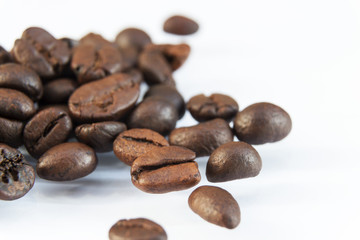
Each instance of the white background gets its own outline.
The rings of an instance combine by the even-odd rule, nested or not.
[[[213,225],[203,220],[191,211],[187,204],[187,199],[192,190],[159,195],[145,194],[131,184],[128,168],[111,154],[99,155],[100,161],[96,171],[83,179],[65,183],[50,182],[37,178],[33,189],[23,198],[10,202],[0,201],[0,240],[25,239],[107,239],[109,228],[118,220],[124,218],[146,217],[159,223],[165,228],[170,239],[293,239],[359,239],[360,211],[359,203],[360,161],[359,137],[360,133],[359,90],[358,83],[360,79],[360,0],[270,0],[232,1],[96,1],[6,1],[0,0],[0,44],[10,50],[15,39],[20,37],[24,29],[31,26],[43,27],[57,37],[79,38],[90,31],[98,32],[111,41],[125,27],[133,26],[140,27],[149,33],[155,43],[178,43],[184,41],[191,45],[192,51],[187,63],[174,74],[180,91],[187,101],[194,94],[219,92],[228,94],[237,100],[241,109],[255,102],[268,101],[283,107],[292,116],[293,126],[291,134],[281,142],[256,147],[263,159],[263,169],[258,177],[213,185],[219,186],[229,191],[239,203],[242,214],[241,224],[233,231]],[[176,13],[188,15],[200,23],[200,31],[193,36],[178,37],[162,32],[162,23],[169,16]],[[208,185],[205,175],[206,157],[197,159],[203,178],[199,185]],[[177,126],[188,126],[196,123],[188,112]]]

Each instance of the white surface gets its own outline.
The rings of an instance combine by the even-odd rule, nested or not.
[[[239,227],[233,230],[224,229],[206,222],[192,212],[187,205],[187,198],[193,189],[161,195],[145,194],[131,184],[128,168],[111,155],[99,155],[100,163],[95,172],[85,178],[66,183],[53,183],[38,178],[32,190],[24,198],[10,202],[0,201],[0,239],[107,239],[108,230],[118,220],[124,218],[144,217],[154,220],[164,227],[170,239],[287,239],[360,239],[359,227],[360,219],[359,195],[360,167],[359,154],[360,114],[359,110],[360,50],[360,0],[280,0],[224,1],[217,3],[206,1],[55,1],[6,1],[0,0],[0,44],[9,49],[25,28],[35,25],[43,27],[58,37],[68,36],[78,38],[91,31],[103,34],[107,39],[113,39],[120,30],[128,26],[137,26],[147,31],[157,43],[174,43],[185,41],[191,45],[192,53],[186,64],[175,73],[177,83],[186,100],[198,93],[222,92],[234,97],[240,104],[241,109],[255,102],[268,101],[279,105],[289,112],[293,121],[293,131],[284,141],[256,147],[263,159],[263,168],[259,177],[212,185],[219,186],[229,191],[239,203],[242,214],[242,221]],[[187,37],[176,37],[162,32],[162,22],[173,13],[185,14],[200,22],[200,31],[195,35]],[[208,184],[205,175],[206,157],[198,159],[203,178],[199,186]],[[194,121],[188,113],[178,126],[193,125]]]

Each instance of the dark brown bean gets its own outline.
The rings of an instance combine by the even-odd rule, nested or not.
[[[7,63],[12,61],[11,56],[1,45],[0,48],[0,65],[3,64]]]
[[[113,149],[115,154],[120,160],[126,164],[131,166],[134,160],[138,157],[146,153],[165,146],[169,146],[168,141],[162,136],[158,133],[149,129],[131,129],[121,133],[116,139],[113,145]]]
[[[128,128],[147,128],[152,130],[158,132],[163,135],[167,135],[169,132],[175,128],[178,117],[177,110],[175,106],[162,98],[153,97],[149,97],[139,104],[130,115],[128,121]]]
[[[8,145],[12,147],[16,148],[22,145],[22,134],[24,126],[24,123],[21,121],[13,120],[0,117],[0,142]]]
[[[69,135],[72,130],[72,123],[70,118],[66,111],[60,108],[52,107],[43,110],[37,113],[25,126],[23,136],[24,134],[24,144],[26,148],[30,155],[36,158],[40,157],[42,154],[52,147],[66,141]]]
[[[11,88],[22,92],[29,96],[32,100],[37,101],[42,97],[43,92],[43,88],[42,83],[38,75],[32,70],[24,66],[18,64],[12,63],[8,63],[0,66],[0,87],[5,88]]]
[[[33,187],[35,179],[35,172],[31,165],[27,163],[24,157],[20,152],[15,149],[8,146],[0,143],[0,200],[14,200],[22,197]]]
[[[147,44],[151,43],[151,39],[149,35],[142,30],[141,29],[133,28],[126,28],[117,35],[115,41],[119,48],[124,49],[130,47],[134,47],[139,51],[141,51]]]
[[[68,78],[60,78],[49,82],[44,85],[44,94],[42,99],[45,103],[50,104],[54,104],[67,103],[68,100],[70,96],[75,90],[77,86],[77,82],[73,80]]]
[[[20,120],[25,120],[29,118],[35,114],[36,110],[33,102],[28,96],[21,92],[16,90],[10,89],[0,88],[0,116],[3,117],[11,119]]]
[[[51,78],[61,74],[64,68],[69,61],[71,52],[66,43],[60,40],[55,39],[52,35],[43,29],[36,27],[32,27],[25,30],[22,35],[21,39],[16,40],[12,52],[14,57],[16,61],[30,68],[39,74],[40,77]]]
[[[262,161],[260,156],[256,150],[250,145],[244,142],[228,142],[230,143],[223,144],[212,153],[208,161],[206,169],[206,174],[208,181],[213,182],[222,182],[245,178],[254,177],[258,175],[261,170],[262,166]]]
[[[120,119],[126,115],[132,108],[135,104],[139,96],[139,85],[133,83],[132,78],[126,74],[114,74],[103,79],[83,85],[74,91],[69,100],[69,109],[73,118],[79,122],[84,122],[115,121]]]
[[[185,147],[192,150],[196,152],[197,157],[210,155],[213,151],[221,145],[233,140],[233,135],[231,130],[228,124],[225,120],[221,119],[215,119],[210,121],[204,122],[194,126],[189,127],[185,127],[174,129],[170,134],[169,139],[170,145],[176,145]]]
[[[96,47],[97,49],[103,47],[101,46],[110,45],[114,46],[116,45],[107,40],[100,35],[95,33],[88,33],[88,34],[81,38],[79,42],[79,45],[91,45]]]
[[[192,192],[188,199],[188,203],[191,209],[202,218],[207,221],[211,223],[215,224],[219,226],[231,229],[235,228],[239,225],[241,217],[240,216],[240,209],[238,204],[231,194],[225,190],[218,187],[208,186],[201,186]]]
[[[161,226],[154,222],[150,220],[142,218],[137,218],[135,219],[126,219],[120,220],[115,224],[111,228],[109,232],[109,239],[112,240],[167,240],[167,235],[165,231]]]
[[[246,142],[250,144],[261,144],[274,142],[279,141],[286,137],[290,133],[292,126],[292,122],[290,117],[288,113],[278,106],[270,103],[263,102],[261,103],[257,103],[249,106],[242,111],[237,114],[234,123],[234,127],[236,135],[240,141]]]
[[[82,143],[72,142],[67,143],[63,143],[55,146],[51,148],[40,157],[37,164],[36,169],[37,173],[39,177],[44,179],[56,181],[68,181],[80,178],[86,176],[95,170],[97,163],[97,158],[95,153],[93,149],[86,145]]]
[[[76,127],[75,131],[76,137],[79,141],[84,143],[88,145],[93,148],[97,152],[107,152],[113,150],[113,143],[117,136],[122,132],[126,130],[126,126],[124,123],[111,121],[107,121],[105,122],[101,122],[90,124],[84,124]]]
[[[173,191],[177,191],[187,189],[192,187],[199,183],[201,178],[197,163],[193,160],[196,158],[196,154],[191,150],[181,147],[171,146],[156,149],[138,157],[133,163],[131,169],[132,182],[136,187],[145,192],[150,193],[165,193]]]
[[[187,108],[195,119],[200,122],[209,120],[217,118],[221,118],[228,121],[231,121],[239,110],[239,107],[236,101],[232,98],[226,95],[216,93],[207,97],[203,94],[196,95],[189,100],[187,104]]]
[[[166,32],[179,35],[187,35],[192,34],[198,31],[199,27],[199,25],[193,20],[189,18],[182,16],[176,15],[167,19],[164,24],[163,29]]]
[[[182,96],[177,90],[174,86],[172,86],[165,84],[156,84],[158,85],[151,86],[146,93],[145,92],[144,98],[146,98],[154,96],[162,98],[167,101],[173,104],[176,108],[178,112],[179,119],[182,118],[185,112],[185,104],[184,100]]]

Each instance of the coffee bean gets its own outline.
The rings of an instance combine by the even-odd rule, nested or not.
[[[234,127],[236,135],[240,141],[246,142],[250,144],[261,144],[274,142],[279,141],[286,137],[290,133],[292,126],[292,122],[290,117],[288,113],[278,106],[270,103],[262,102],[264,103],[257,103],[249,106],[242,111],[237,114],[234,123]]]
[[[79,41],[76,40],[71,38],[65,37],[58,40],[62,41],[66,43],[69,49],[72,49],[79,45]]]
[[[15,148],[21,146],[23,141],[22,140],[22,134],[24,126],[24,123],[20,121],[8,119],[0,117],[0,142],[8,145]]]
[[[135,84],[141,84],[144,80],[142,73],[139,69],[134,68],[130,68],[132,69],[129,69],[123,72],[126,74],[130,75],[132,80]]]
[[[169,132],[175,128],[178,117],[177,110],[174,105],[161,98],[154,97],[150,97],[145,99],[140,103],[130,115],[128,121],[128,128],[147,128],[158,132],[163,135],[167,135]]]
[[[39,159],[36,168],[37,173],[39,177],[44,179],[56,181],[67,181],[77,179],[86,176],[95,170],[97,163],[97,158],[95,153],[93,149],[86,145],[81,143],[73,142],[63,143],[55,146],[51,148],[42,155]]]
[[[43,88],[42,83],[38,75],[32,70],[24,66],[18,64],[12,63],[8,63],[0,66],[0,87],[5,88],[11,88],[22,92],[29,96],[32,100],[37,101],[42,97],[43,92]]]
[[[65,111],[60,108],[52,107],[43,110],[37,113],[25,126],[23,136],[24,134],[24,144],[26,148],[30,155],[36,158],[40,157],[42,154],[52,147],[66,141],[69,135],[72,130],[72,124],[71,120],[69,116]]]
[[[77,86],[77,84],[74,80],[67,78],[58,78],[60,79],[53,80],[49,82],[44,85],[44,94],[42,99],[45,103],[50,104],[68,103],[67,102],[70,96],[75,90]]]
[[[198,31],[199,27],[199,25],[193,20],[186,17],[182,16],[175,15],[167,19],[164,24],[163,29],[166,32],[179,35],[187,35],[192,34]]]
[[[12,52],[14,57],[16,61],[30,68],[39,74],[40,77],[49,78],[57,76],[61,74],[65,66],[69,62],[71,53],[66,43],[60,40],[55,39],[52,35],[45,30],[37,27],[32,27],[25,30],[22,35],[21,39],[16,40]]]
[[[145,192],[152,193],[165,193],[173,191],[177,191],[187,189],[192,187],[199,183],[201,178],[198,168],[198,164],[193,160],[197,157],[194,152],[186,148],[174,146],[169,146],[156,149],[142,155],[133,162],[131,169],[132,182],[136,187]]]
[[[194,126],[189,127],[185,127],[174,129],[170,134],[169,139],[170,145],[176,145],[185,147],[192,150],[196,152],[197,157],[210,155],[213,151],[221,145],[233,140],[233,135],[231,130],[228,124],[225,120],[221,119],[215,119],[210,121],[204,122]]]
[[[109,239],[112,240],[167,240],[167,235],[164,229],[158,224],[150,220],[142,218],[138,218],[134,219],[126,219],[120,220],[115,224],[111,228],[109,232]]]
[[[148,44],[151,43],[151,39],[149,35],[142,30],[141,29],[133,28],[127,28],[120,32],[116,37],[115,41],[119,48],[124,49],[131,47],[135,47],[139,53],[142,49]]]
[[[100,79],[112,74],[117,73],[123,70],[123,60],[120,53],[115,46],[115,45],[106,40],[99,35],[95,34],[89,34],[81,39],[79,45],[74,49],[72,58],[71,65],[72,70],[76,73],[79,83],[81,84],[95,80]]]
[[[189,100],[187,104],[187,108],[191,114],[197,121],[201,122],[217,118],[221,118],[230,121],[234,118],[239,109],[237,102],[232,98],[226,95],[220,94],[213,94],[208,97],[207,98],[204,94],[200,94],[193,97]]]
[[[113,149],[115,154],[120,160],[126,164],[131,166],[134,160],[138,157],[146,153],[157,149],[165,146],[169,146],[168,141],[162,136],[158,133],[149,129],[131,129],[121,133],[115,140],[113,145]]]
[[[185,112],[185,104],[184,100],[182,96],[177,90],[174,86],[170,86],[166,84],[156,84],[158,85],[151,86],[145,94],[144,98],[146,98],[154,96],[162,98],[167,101],[173,104],[176,108],[178,112],[179,119],[182,118]]]
[[[19,91],[11,89],[0,88],[0,116],[3,117],[11,119],[20,120],[25,120],[29,118],[35,114],[36,110],[33,101],[27,96],[23,93]]]
[[[11,60],[11,56],[1,45],[0,48],[0,65],[3,64],[10,62],[11,62],[12,58]]]
[[[169,85],[176,85],[172,75],[172,69],[170,65],[165,57],[159,50],[150,48],[145,50],[140,54],[138,62],[140,69],[144,75],[145,81],[150,85],[156,84],[165,83]]]
[[[101,122],[90,124],[84,124],[76,127],[75,132],[77,139],[93,148],[97,152],[107,152],[113,150],[113,143],[117,136],[122,132],[126,130],[126,125],[119,122],[108,121],[106,122]]]
[[[129,112],[135,104],[139,96],[139,85],[133,83],[132,78],[126,74],[114,74],[103,79],[83,85],[74,91],[69,100],[69,108],[71,115],[76,121],[85,123],[86,122],[113,121],[119,120]]]
[[[222,182],[245,178],[254,177],[258,175],[262,167],[262,163],[261,158],[257,151],[250,145],[244,142],[228,142],[230,143],[223,144],[212,153],[208,161],[206,169],[206,174],[208,181],[213,182]]]
[[[24,157],[20,152],[15,149],[8,146],[0,143],[0,200],[14,200],[22,197],[33,187],[35,178],[35,172],[32,166],[28,164]]]
[[[231,194],[225,190],[218,187],[208,186],[201,186],[192,192],[188,199],[188,203],[191,209],[202,218],[207,221],[216,225],[230,229],[236,228],[240,222],[240,209],[238,204]]]

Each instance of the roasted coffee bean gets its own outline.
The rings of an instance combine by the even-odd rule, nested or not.
[[[100,79],[112,74],[117,73],[123,70],[123,61],[120,53],[115,46],[115,45],[102,38],[100,35],[94,34],[89,34],[81,39],[79,45],[74,49],[72,58],[71,65],[72,70],[76,73],[78,81],[81,84],[95,80]]]
[[[176,85],[172,75],[172,69],[170,65],[165,57],[159,50],[150,48],[145,50],[140,54],[138,62],[140,69],[144,75],[145,81],[150,85],[156,84],[165,83],[169,85]]]
[[[132,69],[129,69],[123,72],[131,76],[132,81],[137,84],[141,84],[144,80],[143,76],[141,71],[135,68],[130,68]]]
[[[83,85],[74,91],[69,100],[69,108],[71,115],[76,121],[85,123],[86,122],[115,121],[125,116],[132,108],[135,104],[139,96],[139,85],[133,83],[131,76],[124,74],[114,74],[103,79]]]
[[[187,44],[175,44],[177,45],[171,44],[151,44],[147,46],[147,49],[151,49],[160,51],[163,55],[170,65],[173,71],[174,71],[181,67],[184,63],[188,57],[190,53],[190,46]]]
[[[117,136],[122,132],[126,130],[126,124],[119,122],[108,121],[106,122],[101,122],[90,124],[84,124],[76,127],[75,132],[77,139],[93,148],[97,152],[107,152],[113,150],[113,143]]]
[[[223,144],[212,153],[208,161],[206,169],[206,174],[208,181],[213,182],[222,182],[245,178],[254,177],[258,175],[262,167],[262,161],[260,156],[256,150],[250,145],[244,142],[228,142],[230,143]]]
[[[150,43],[151,43],[151,39],[149,35],[142,30],[141,29],[133,28],[127,28],[120,32],[117,36],[115,40],[116,44],[118,45],[120,49],[125,49],[130,47],[134,47],[136,48],[138,52],[142,51],[145,46]]]
[[[130,115],[128,121],[128,128],[146,128],[158,132],[163,135],[167,135],[169,132],[175,128],[178,117],[177,110],[174,105],[161,98],[153,97],[149,97],[139,104]]]
[[[0,66],[0,87],[5,88],[11,88],[22,92],[29,96],[32,100],[37,101],[42,97],[43,93],[43,86],[41,81],[38,75],[32,70],[24,66],[18,64],[12,63],[8,63]]]
[[[70,96],[75,90],[77,86],[77,82],[73,80],[68,78],[61,78],[49,82],[44,85],[44,94],[42,99],[45,103],[50,104],[54,104],[67,103],[68,100]]]
[[[22,35],[21,39],[16,40],[13,48],[12,53],[16,61],[30,68],[39,74],[40,77],[51,78],[61,74],[65,66],[69,61],[71,52],[66,43],[60,40],[55,39],[52,35],[43,29],[36,27],[32,27],[25,30]]]
[[[151,86],[145,94],[144,98],[146,98],[154,96],[162,98],[167,101],[173,104],[176,108],[178,112],[179,119],[182,118],[185,112],[185,104],[184,100],[182,96],[177,90],[174,86],[172,86],[165,84],[156,84],[158,85]]]
[[[15,149],[8,146],[0,143],[0,200],[14,200],[20,198],[26,194],[30,190],[34,184],[35,176],[35,172],[32,166],[28,164],[24,157],[20,152]]]
[[[198,31],[199,27],[199,25],[193,20],[186,17],[182,16],[175,15],[167,19],[164,24],[163,29],[166,32],[179,35],[187,35],[192,34]]]
[[[24,137],[24,144],[26,148],[30,155],[36,158],[40,157],[42,154],[52,147],[66,141],[69,135],[72,130],[72,124],[71,120],[69,116],[64,110],[60,108],[52,107],[43,110],[37,113],[25,126],[23,135]]]
[[[228,121],[231,121],[239,110],[239,107],[236,101],[232,98],[226,95],[220,94],[213,94],[208,97],[202,94],[200,94],[191,98],[187,104],[187,108],[195,119],[200,122],[209,120],[217,118],[222,118]]]
[[[13,120],[0,117],[0,142],[8,145],[12,147],[16,148],[22,145],[22,134],[24,126],[24,123],[21,121]]]
[[[240,210],[239,206],[237,202],[230,193],[225,190],[218,187],[208,186],[201,186],[192,192],[188,199],[188,203],[191,209],[202,218],[207,221],[216,225],[230,229],[236,228],[239,225],[241,217],[240,216]]]
[[[44,179],[56,181],[67,181],[77,179],[86,176],[95,170],[97,163],[97,158],[95,153],[93,149],[83,143],[73,142],[63,143],[55,146],[51,148],[42,155],[39,159],[36,168],[37,173],[39,177]]]
[[[249,106],[242,111],[237,114],[234,120],[234,127],[236,135],[240,141],[246,142],[250,144],[261,144],[274,142],[279,141],[286,137],[290,133],[292,126],[292,122],[290,117],[288,113],[278,106],[270,103],[263,102],[261,103],[257,103]]]
[[[185,147],[190,149],[196,152],[197,157],[210,155],[213,151],[221,145],[233,140],[233,134],[228,124],[225,120],[221,119],[215,119],[210,121],[204,122],[194,126],[189,127],[185,127],[174,129],[170,134],[169,139],[170,145],[176,145]]]
[[[1,45],[0,48],[0,65],[3,64],[10,62],[11,62],[11,56]]]
[[[169,146],[168,141],[162,136],[158,133],[149,129],[131,129],[121,133],[115,140],[113,145],[113,149],[115,154],[120,160],[126,164],[131,166],[134,160],[140,156],[144,154],[157,149],[165,146]]]
[[[20,120],[25,120],[29,118],[35,114],[36,110],[33,101],[27,96],[23,93],[19,91],[11,89],[0,88],[0,116],[3,117],[11,119]]]
[[[109,239],[112,240],[167,240],[167,235],[164,229],[158,224],[150,220],[142,218],[138,218],[134,219],[126,219],[120,220],[115,224],[111,228],[109,232]]]
[[[196,158],[196,154],[192,151],[182,147],[172,146],[155,149],[137,158],[133,163],[131,169],[132,182],[136,187],[145,192],[152,193],[165,193],[173,191],[177,191],[187,189],[192,187],[199,183],[201,178],[198,168],[198,164],[193,160]]]

